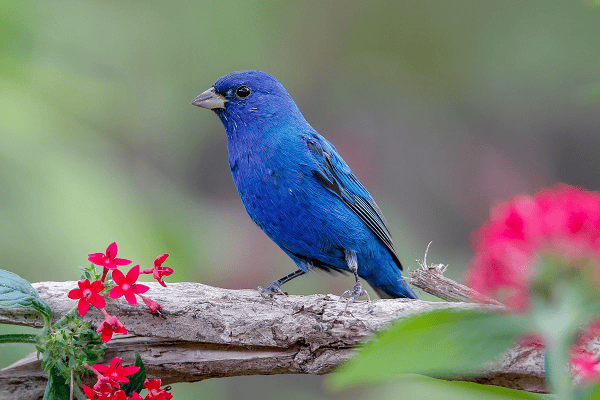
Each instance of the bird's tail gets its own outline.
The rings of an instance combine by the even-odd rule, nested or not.
[[[417,295],[402,277],[397,280],[397,285],[387,285],[383,287],[376,287],[372,285],[373,290],[377,293],[380,298],[388,299],[393,298],[401,298],[418,299]]]

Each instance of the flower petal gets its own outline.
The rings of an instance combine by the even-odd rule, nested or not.
[[[113,287],[109,293],[109,297],[116,299],[124,295],[124,293],[121,287],[119,286],[115,286],[114,289]]]
[[[116,255],[118,251],[117,245],[116,242],[112,242],[107,248],[106,252],[106,256],[111,259],[113,259]]]
[[[125,293],[125,298],[129,304],[130,303],[132,305],[137,305],[137,299],[134,293],[131,292],[133,291],[127,291],[129,292]]]
[[[140,267],[139,265],[135,265],[135,266],[131,268],[127,274],[127,279],[132,283],[134,283],[138,278],[140,274]]]
[[[141,284],[135,284],[133,291],[135,293],[144,293],[148,291],[149,289],[149,287],[145,285]]]
[[[90,300],[91,304],[100,309],[104,308],[106,305],[106,303],[105,298],[98,294],[94,294],[91,298]]]
[[[90,304],[89,302],[83,299],[81,299],[78,304],[78,311],[81,316],[84,316],[87,312],[89,310]]]
[[[115,265],[120,266],[128,265],[132,263],[132,261],[127,259],[120,258],[116,258],[111,262]]]
[[[93,292],[97,293],[101,291],[105,288],[104,284],[99,280],[92,282],[90,286]]]
[[[88,255],[88,260],[94,264],[97,265],[103,265],[104,261],[105,255],[104,253],[94,253]]]
[[[121,285],[123,284],[125,280],[125,276],[124,275],[120,270],[117,269],[113,271],[112,276],[113,279],[117,285]]]
[[[161,266],[164,261],[169,257],[169,254],[164,254],[159,256],[155,258],[154,265],[156,266]]]

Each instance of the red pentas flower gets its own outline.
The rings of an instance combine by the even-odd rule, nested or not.
[[[114,270],[121,266],[128,265],[132,263],[132,261],[125,259],[120,258],[116,258],[117,252],[118,251],[116,242],[112,242],[108,247],[105,253],[94,253],[88,255],[88,260],[96,265],[102,266],[109,270]]]
[[[97,329],[97,332],[101,334],[102,341],[106,343],[112,338],[113,333],[127,334],[128,332],[122,323],[118,320],[116,316],[112,316],[107,313],[104,308],[101,310],[105,316],[105,321],[103,321]]]
[[[534,196],[518,196],[493,208],[490,219],[475,235],[475,256],[467,272],[467,284],[476,290],[487,295],[499,294],[503,296],[502,301],[512,309],[522,310],[529,305],[529,290],[535,274],[536,265],[544,255],[550,254],[561,259],[561,265],[572,269],[593,262],[597,263],[597,278],[600,283],[600,194],[565,185],[559,185],[553,188],[542,190]]]
[[[571,351],[570,357],[572,365],[572,369],[575,375],[585,382],[590,383],[597,381],[600,377],[600,360],[598,356],[583,349],[577,348]]]
[[[143,398],[139,395],[140,394],[134,391],[132,394],[132,396],[128,399],[131,400],[144,400],[144,398]]]
[[[118,270],[114,271],[112,276],[117,286],[111,289],[109,296],[115,299],[124,296],[127,301],[132,305],[137,305],[137,299],[135,295],[136,294],[144,293],[149,290],[149,287],[145,285],[136,283],[140,273],[140,269],[139,265],[136,265],[124,276],[122,272]]]
[[[164,254],[157,257],[154,261],[154,267],[145,269],[140,273],[144,274],[148,274],[152,273],[154,278],[163,286],[166,287],[166,285],[163,279],[163,276],[168,276],[172,274],[174,270],[168,267],[163,267],[162,264],[170,254]]]
[[[98,376],[98,380],[92,389],[84,384],[83,389],[88,398],[92,400],[113,400],[115,392],[120,387],[119,383],[108,377],[103,376],[97,371],[92,368],[92,369]],[[88,368],[92,367],[87,366]]]
[[[104,289],[104,284],[100,281],[95,281],[91,283],[88,279],[78,281],[79,288],[71,290],[68,294],[68,297],[75,300],[79,299],[78,307],[78,311],[81,316],[85,315],[89,309],[90,305],[91,304],[98,308],[103,308],[107,305],[105,300],[101,295],[97,294]]]
[[[144,398],[147,400],[169,400],[173,398],[173,395],[167,391],[167,388],[162,389],[160,388],[161,384],[161,380],[159,379],[150,380],[146,379],[144,385],[148,390],[148,395]]]
[[[111,361],[110,366],[108,366],[101,364],[96,364],[91,367],[101,373],[103,377],[108,378],[115,382],[129,383],[127,376],[135,374],[140,368],[136,366],[131,366],[123,367],[121,359],[116,357]]]
[[[144,303],[148,306],[153,314],[162,311],[162,306],[151,299],[145,296],[141,295],[139,295],[142,299]]]

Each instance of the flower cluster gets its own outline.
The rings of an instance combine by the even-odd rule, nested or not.
[[[591,287],[592,296],[597,298],[600,284],[600,194],[567,185],[559,185],[553,188],[542,190],[534,196],[518,196],[493,208],[491,218],[475,235],[476,254],[467,272],[467,284],[482,294],[498,296],[510,309],[521,312],[527,310],[534,290],[541,295],[552,296],[552,282],[576,279],[578,285]],[[600,379],[600,357],[588,350],[588,345],[600,332],[600,322],[594,322],[580,333],[570,349],[572,371],[580,381],[589,383]],[[543,348],[543,339],[535,336],[529,336],[521,341],[520,346]]]
[[[113,333],[129,333],[125,327],[116,316],[109,315],[105,309],[106,301],[103,296],[107,295],[111,298],[116,299],[124,296],[126,301],[132,305],[137,305],[137,297],[138,295],[153,313],[161,312],[162,308],[158,303],[142,295],[149,290],[148,286],[136,282],[140,273],[153,274],[155,279],[162,285],[166,287],[163,277],[173,273],[173,269],[161,266],[169,255],[165,254],[159,256],[155,259],[153,268],[149,268],[140,272],[140,266],[136,265],[125,275],[119,270],[119,266],[130,265],[132,261],[117,257],[117,245],[114,241],[107,249],[105,253],[94,253],[88,255],[88,260],[94,264],[102,267],[103,271],[101,279],[92,282],[88,279],[84,279],[78,282],[79,288],[71,290],[67,297],[78,301],[78,312],[82,316],[87,313],[91,305],[101,309],[105,317],[104,322],[98,327],[97,332],[101,334],[103,342],[108,342],[112,337]],[[116,285],[105,294],[105,285],[109,271],[112,271],[112,279]]]
[[[97,375],[97,382],[92,388],[84,384],[83,389],[87,397],[92,400],[169,400],[173,398],[172,394],[168,392],[169,387],[160,389],[161,383],[160,379],[151,380],[145,379],[144,386],[149,392],[143,399],[138,392],[133,391],[131,396],[127,396],[126,392],[121,389],[121,384],[130,382],[128,377],[138,372],[141,367],[133,366],[123,367],[121,359],[116,357],[111,361],[110,366],[99,364],[86,367]]]
[[[600,194],[565,185],[559,185],[551,189],[542,190],[534,196],[518,196],[493,208],[490,220],[475,234],[476,254],[467,273],[467,284],[474,289],[486,295],[503,295],[502,301],[513,310],[523,310],[527,308],[530,299],[529,292],[536,273],[536,266],[544,256],[561,257],[561,264],[570,268],[578,268],[594,263],[596,268],[596,280],[600,282],[600,219]]]

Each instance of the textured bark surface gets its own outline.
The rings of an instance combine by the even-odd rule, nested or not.
[[[354,346],[368,339],[371,334],[396,319],[403,318],[420,311],[444,308],[480,308],[479,304],[448,302],[431,302],[404,299],[361,301],[346,306],[346,302],[335,295],[287,296],[281,295],[271,299],[263,299],[256,290],[231,290],[212,287],[196,283],[170,283],[167,289],[155,283],[150,283],[151,290],[146,294],[163,306],[164,317],[152,316],[144,305],[133,307],[123,301],[106,306],[110,315],[117,315],[131,333],[111,341],[104,359],[108,361],[118,354],[126,363],[133,363],[133,349],[140,352],[149,376],[162,378],[164,383],[195,381],[215,377],[262,374],[300,373],[321,374],[327,373],[351,356]],[[502,359],[480,372],[478,382],[538,392],[545,392],[543,352],[518,348],[512,350]],[[34,354],[0,371],[0,398],[41,398],[46,379]],[[33,285],[43,299],[51,305],[57,319],[77,303],[67,298],[66,293],[76,286],[76,282],[41,282]],[[27,310],[14,311],[0,308],[0,322],[41,327],[41,317]],[[85,317],[98,324],[104,320],[100,310],[92,308]]]

